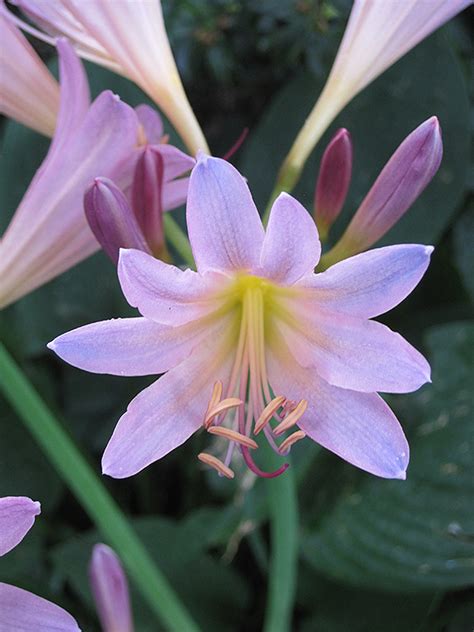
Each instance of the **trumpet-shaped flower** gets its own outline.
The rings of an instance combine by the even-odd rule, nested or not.
[[[341,238],[334,247],[323,257],[322,262],[326,267],[346,257],[351,256],[369,248],[388,232],[392,227],[406,212],[430,182],[440,166],[443,150],[440,126],[437,117],[431,117],[415,129],[401,144],[387,163],[357,210]]]
[[[295,141],[282,169],[282,174],[286,174],[286,179],[296,180],[309,154],[324,132],[338,114],[358,93],[421,41],[466,7],[472,4],[473,0],[354,0],[349,20],[333,66],[322,93]]]
[[[26,632],[50,632],[54,630],[58,632],[81,632],[74,620],[67,612],[50,602],[22,589],[0,582],[0,630],[7,632],[15,630]],[[35,518],[40,512],[40,504],[25,497],[5,497],[0,499],[0,556],[6,554],[20,542],[33,525]]]
[[[89,0],[85,3],[81,0],[13,0],[43,31],[38,31],[21,22],[22,27],[47,41],[53,42],[54,35],[61,34],[69,38],[79,54],[86,59],[93,61],[129,78],[142,88],[155,102],[171,121],[191,152],[207,148],[206,142],[185,94],[166,33],[160,0],[122,0],[118,2],[105,2],[101,0]]]
[[[24,36],[7,18],[0,14],[0,39],[2,43],[0,49],[0,114],[6,115],[35,130],[47,136],[53,136],[59,104],[59,88],[58,84]],[[0,7],[4,3],[0,0]]]
[[[98,544],[94,547],[89,569],[90,582],[103,632],[133,632],[133,626],[129,592],[127,579],[119,558],[111,548],[104,544]]]
[[[232,456],[237,447],[251,471],[268,478],[282,473],[287,465],[266,473],[257,464],[257,439],[264,437],[281,456],[306,435],[353,464],[382,477],[405,478],[409,448],[398,420],[376,391],[399,393],[415,390],[430,379],[428,362],[404,338],[371,319],[393,308],[413,290],[427,268],[432,247],[417,245],[402,245],[378,249],[347,259],[321,274],[313,274],[321,252],[316,226],[307,211],[292,197],[284,193],[274,202],[266,232],[244,178],[226,161],[201,155],[190,179],[187,207],[188,231],[198,271],[181,270],[136,250],[122,250],[117,271],[127,302],[138,308],[142,316],[94,323],[62,335],[49,345],[59,356],[75,366],[92,372],[124,375],[165,374],[135,398],[119,422],[103,455],[103,472],[117,478],[129,477],[174,449],[200,428],[227,443],[223,455],[203,451],[198,458],[226,476],[233,477]]]
[[[138,122],[135,112],[110,92],[104,92],[89,107],[89,94],[86,77],[80,62],[66,40],[59,40],[58,44],[61,80],[61,103],[56,132],[47,156],[33,179],[0,243],[0,307],[7,305],[68,269],[98,249],[99,245],[88,226],[83,209],[83,193],[96,175],[112,176],[123,168],[123,162],[128,159],[136,143]]]

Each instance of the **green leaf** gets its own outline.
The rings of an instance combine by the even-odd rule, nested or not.
[[[458,323],[431,329],[426,341],[432,353],[433,382],[411,396],[404,396],[404,413],[399,415],[405,427],[411,429],[411,461],[407,481],[387,481],[365,476],[360,487],[348,486],[342,491],[330,513],[323,517],[318,529],[305,535],[302,542],[303,554],[314,568],[330,576],[357,586],[400,592],[440,589],[446,590],[474,584],[474,514],[472,510],[474,483],[472,386],[474,379],[474,324]]]
[[[201,537],[204,525],[200,518],[193,522],[197,530],[189,529],[191,523],[185,524],[162,518],[149,517],[137,519],[131,521],[139,536],[182,599],[203,629],[212,629],[233,630],[232,622],[247,605],[249,596],[247,588],[241,578],[229,567],[217,561],[206,552],[208,545],[205,537]],[[84,603],[92,610],[92,603],[87,576],[87,569],[93,545],[99,541],[97,532],[89,532],[55,547],[52,557],[56,572],[62,580],[70,582],[71,586]],[[145,632],[156,632],[156,624],[150,623],[151,618],[145,605],[132,590],[132,600],[136,629]],[[207,510],[208,516],[212,518],[213,510]]]
[[[459,62],[452,52],[444,33],[438,33],[417,47],[353,100],[332,125],[309,160],[294,194],[308,209],[312,208],[317,169],[322,153],[330,138],[339,127],[347,127],[352,134],[354,145],[354,175],[345,209],[335,227],[333,238],[341,233],[387,160],[406,136],[424,120],[433,115],[438,115],[443,130],[444,156],[441,168],[428,188],[399,223],[390,231],[383,243],[413,242],[434,243],[438,241],[460,202],[465,188],[469,151],[469,104],[465,82]],[[277,171],[322,88],[322,82],[309,74],[300,74],[286,85],[275,98],[260,124],[248,140],[241,167],[247,177],[259,208],[263,211],[273,186]]]
[[[474,203],[470,207],[459,219],[454,226],[453,238],[455,250],[455,259],[456,265],[460,273],[465,288],[468,292],[472,302],[474,303],[474,249],[473,245],[474,227]]]

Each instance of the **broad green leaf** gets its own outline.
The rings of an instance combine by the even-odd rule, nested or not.
[[[456,323],[432,329],[427,338],[433,370],[432,383],[411,396],[404,396],[403,413],[399,415],[405,427],[411,429],[411,463],[406,481],[387,481],[365,476],[360,486],[345,486],[328,515],[324,515],[316,531],[306,533],[302,542],[302,554],[318,571],[357,586],[399,592],[457,588],[474,584],[474,513],[473,407],[472,386],[474,379],[474,324]]]
[[[325,135],[309,160],[294,194],[310,210],[312,206],[317,170],[322,152],[335,130],[344,126],[351,132],[354,144],[354,175],[345,209],[335,228],[333,238],[340,234],[389,157],[407,135],[424,120],[435,114],[439,117],[443,132],[444,156],[441,168],[428,188],[405,216],[384,239],[384,243],[412,242],[431,243],[438,241],[460,202],[465,187],[469,150],[469,105],[464,77],[459,62],[452,52],[444,33],[438,33],[421,44],[360,94],[339,116]],[[288,82],[276,97],[259,125],[247,142],[241,167],[248,180],[259,207],[262,211],[271,192],[279,167],[322,88],[322,84],[309,74],[301,74]]]

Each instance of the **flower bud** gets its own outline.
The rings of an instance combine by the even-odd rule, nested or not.
[[[133,627],[128,584],[121,562],[115,552],[109,547],[103,544],[98,544],[94,547],[89,569],[90,584],[97,609],[103,632],[133,632]]]
[[[326,240],[330,228],[338,216],[345,202],[351,178],[352,168],[352,144],[350,134],[345,128],[338,130],[327,147],[322,158],[316,186],[314,204],[314,215],[321,240]]]
[[[96,239],[116,265],[120,248],[135,248],[150,253],[150,249],[137,220],[125,196],[111,180],[99,177],[95,179],[93,184],[86,192],[84,196],[84,208],[88,223]]]
[[[142,152],[137,162],[134,173],[131,196],[133,211],[141,229],[151,249],[156,256],[160,255],[164,245],[163,216],[163,203],[162,199],[164,175],[164,162],[160,153],[152,146],[147,146]]]

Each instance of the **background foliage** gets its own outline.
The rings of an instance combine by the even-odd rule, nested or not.
[[[406,482],[379,480],[355,469],[308,442],[294,449],[300,508],[300,559],[294,628],[303,631],[382,631],[399,630],[468,632],[474,620],[474,483],[472,385],[474,380],[473,267],[474,205],[471,136],[473,118],[468,15],[464,15],[424,42],[364,92],[339,117],[309,161],[295,195],[310,209],[317,167],[326,141],[339,125],[351,130],[355,147],[354,176],[346,208],[334,231],[336,237],[392,152],[414,127],[434,113],[440,117],[445,145],[444,162],[433,183],[385,241],[433,243],[436,247],[432,265],[419,289],[384,320],[426,353],[433,367],[433,384],[412,395],[389,398],[410,437],[412,459]],[[279,164],[321,88],[337,48],[350,4],[347,0],[263,0],[257,3],[247,0],[172,0],[164,3],[172,43],[191,100],[216,155],[223,154],[246,126],[250,136],[233,160],[247,177],[258,204],[263,208]],[[224,481],[200,469],[195,457],[201,446],[200,436],[131,480],[106,482],[184,602],[205,630],[261,629],[268,564],[267,481]],[[101,451],[126,403],[151,380],[90,375],[60,362],[46,350],[45,343],[64,331],[91,321],[134,313],[121,296],[113,267],[101,252],[0,314],[0,335],[98,471]],[[87,582],[87,566],[92,544],[98,540],[88,520],[6,404],[2,403],[0,418],[0,495],[26,494],[42,501],[43,516],[24,543],[0,562],[0,579],[28,588],[69,608],[85,630],[98,630]],[[0,228],[4,228],[46,151],[48,141],[15,123],[3,121],[0,175]],[[147,100],[136,87],[102,69],[86,65],[94,93],[108,86],[134,105]],[[134,606],[138,632],[158,629],[145,607],[134,594]],[[48,47],[38,47],[54,68],[55,62]]]

